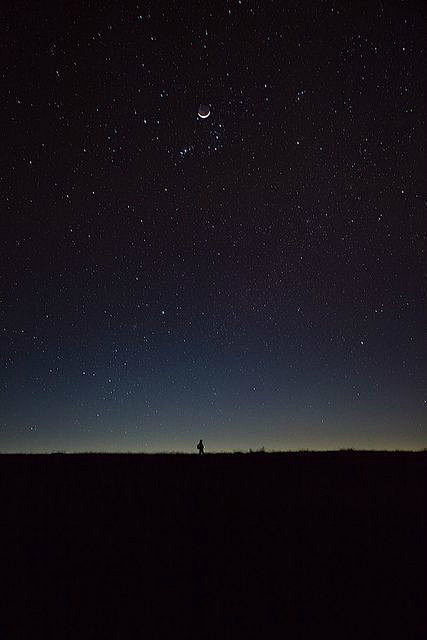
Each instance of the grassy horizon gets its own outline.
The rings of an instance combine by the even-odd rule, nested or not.
[[[399,453],[427,453],[427,448],[415,449],[360,449],[352,448],[330,449],[320,450],[310,449],[269,450],[262,448],[257,449],[241,450],[233,450],[229,451],[221,450],[216,450],[205,452],[203,456],[228,455],[253,455],[258,454],[263,455],[298,454],[341,454],[382,453],[398,454]],[[80,456],[84,455],[135,456],[198,456],[198,452],[178,451],[154,451],[150,452],[142,451],[71,451],[54,450],[42,452],[24,452],[20,451],[12,452],[0,452],[0,456],[8,456],[12,455],[31,456],[69,455]]]

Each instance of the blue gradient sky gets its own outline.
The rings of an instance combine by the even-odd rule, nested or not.
[[[192,451],[202,437],[208,450],[382,448],[418,449],[427,446],[426,229],[427,174],[425,170],[426,71],[426,12],[417,4],[336,7],[334,3],[195,3],[176,12],[151,2],[143,4],[64,5],[63,10],[34,4],[25,13],[11,6],[5,17],[4,100],[0,108],[4,131],[1,152],[2,225],[0,237],[0,451]],[[203,120],[197,116],[199,104],[208,104],[212,114]]]

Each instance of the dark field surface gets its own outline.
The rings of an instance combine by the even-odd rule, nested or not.
[[[354,453],[259,454],[190,456],[186,455],[0,455],[2,515],[1,572],[6,594],[2,599],[1,638],[80,637],[263,638],[426,638],[426,481],[427,457],[425,453]]]

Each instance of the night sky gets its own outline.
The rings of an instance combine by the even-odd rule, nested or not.
[[[242,0],[185,3],[7,2],[1,8],[0,279],[0,451],[193,451],[202,437],[207,451],[256,449],[421,448],[427,446],[426,249],[427,176],[425,159],[427,15],[422,2],[255,2]],[[207,118],[197,116],[200,104],[211,108]]]

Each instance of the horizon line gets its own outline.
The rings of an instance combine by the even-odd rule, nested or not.
[[[228,450],[213,450],[209,452],[205,452],[203,456],[216,455],[234,455],[239,454],[243,455],[264,454],[316,453],[418,453],[427,452],[427,447],[416,449],[359,449],[351,447],[336,449],[267,449],[263,448],[243,450],[238,449]],[[200,457],[198,453],[178,450],[166,451],[107,451],[96,450],[78,451],[53,450],[49,451],[16,451],[0,452],[0,456],[13,455],[142,455],[146,456],[155,455],[188,455]]]

